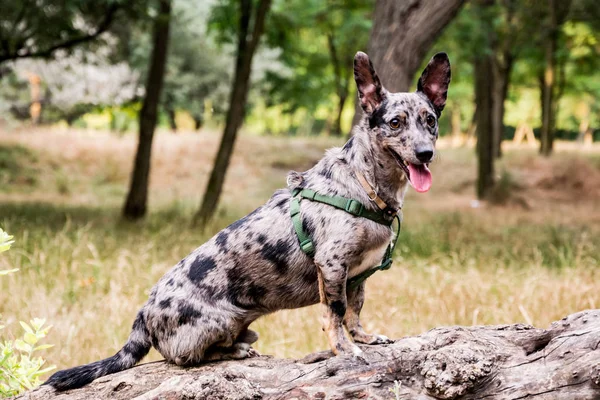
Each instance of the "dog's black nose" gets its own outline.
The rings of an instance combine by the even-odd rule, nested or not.
[[[433,150],[429,148],[425,147],[427,148],[417,148],[415,152],[415,154],[418,160],[423,163],[427,163],[430,162],[433,156]]]

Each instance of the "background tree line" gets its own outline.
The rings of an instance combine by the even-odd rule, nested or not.
[[[502,155],[501,142],[530,129],[540,141],[540,154],[550,156],[555,138],[593,140],[600,122],[598,64],[600,48],[600,14],[593,0],[480,0],[466,1],[320,0],[102,0],[92,3],[74,0],[59,7],[52,1],[0,1],[0,109],[16,118],[28,119],[37,111],[37,123],[89,124],[85,116],[98,115],[115,131],[139,130],[139,143],[123,215],[134,220],[146,215],[152,141],[157,123],[176,132],[182,124],[199,130],[206,123],[223,129],[221,145],[195,221],[203,224],[214,215],[239,128],[245,123],[255,132],[271,135],[348,135],[355,113],[352,58],[357,49],[367,50],[387,87],[393,91],[411,90],[414,77],[434,50],[448,51],[453,65],[452,87],[441,131],[456,136],[458,141],[476,138],[479,163],[478,196],[483,199],[495,185],[494,160]]]

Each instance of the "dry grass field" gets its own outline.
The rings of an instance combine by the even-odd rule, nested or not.
[[[153,152],[149,217],[141,223],[124,223],[119,219],[132,163],[136,139],[132,134],[121,137],[106,133],[42,129],[0,132],[0,227],[15,236],[14,248],[0,256],[0,268],[21,268],[18,273],[0,278],[0,313],[8,324],[7,334],[19,334],[18,320],[44,316],[53,327],[47,341],[56,345],[45,353],[48,360],[59,368],[90,362],[113,354],[126,341],[133,318],[153,285],[165,271],[218,230],[263,203],[275,188],[283,187],[288,169],[305,170],[321,157],[324,149],[342,141],[324,138],[272,138],[243,135],[238,141],[218,217],[203,231],[189,227],[192,213],[198,207],[219,139],[215,133],[158,134]],[[374,275],[369,281],[363,318],[367,329],[394,337],[417,334],[436,326],[460,324],[497,324],[525,322],[543,326],[570,313],[600,305],[600,147],[582,150],[574,144],[558,143],[558,151],[551,159],[539,159],[536,149],[507,147],[497,172],[501,182],[491,203],[474,202],[475,158],[472,148],[451,148],[440,143],[440,155],[432,167],[434,183],[429,194],[410,192],[405,207],[403,230],[392,270]],[[312,307],[300,310],[282,311],[254,323],[261,336],[256,347],[261,353],[297,358],[311,351],[327,349],[325,337],[321,331],[318,308]],[[160,358],[154,351],[148,359]]]

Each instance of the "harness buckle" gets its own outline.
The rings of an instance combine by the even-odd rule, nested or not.
[[[393,219],[397,216],[398,210],[394,208],[388,206],[383,210],[383,214],[382,214],[385,220],[389,222],[389,221],[393,221]]]
[[[313,243],[311,239],[310,238],[305,240],[300,243],[300,246],[303,252],[308,255],[311,256],[314,254],[315,250],[314,244]]]
[[[348,199],[348,200],[345,207],[345,211],[356,216],[361,216],[364,210],[364,207],[362,203],[353,199]]]

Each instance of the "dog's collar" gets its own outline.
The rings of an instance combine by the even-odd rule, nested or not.
[[[384,200],[380,198],[375,190],[369,183],[366,179],[363,174],[355,170],[354,172],[359,182],[365,191],[366,191],[369,198],[372,201],[377,205],[379,209],[392,216],[393,217],[397,212],[397,210],[390,208]]]

